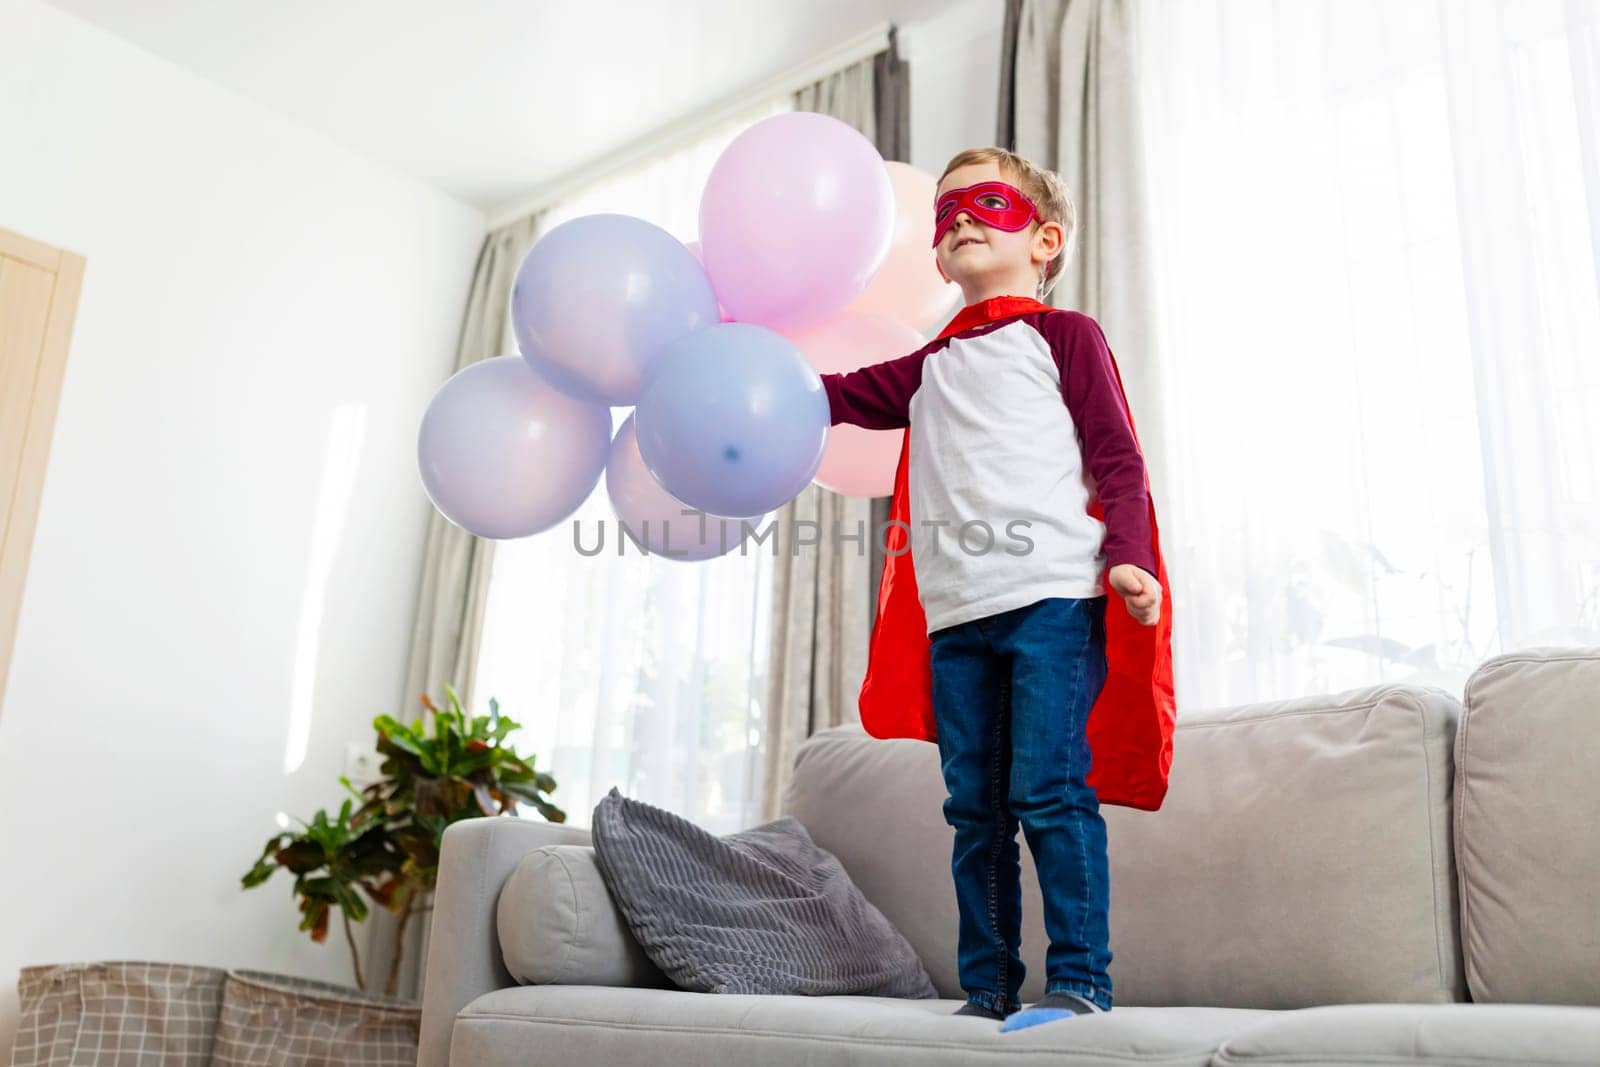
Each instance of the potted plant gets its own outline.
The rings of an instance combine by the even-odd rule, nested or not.
[[[387,715],[375,718],[381,778],[358,791],[346,777],[339,780],[349,794],[333,817],[320,810],[298,828],[269,837],[259,859],[241,880],[246,890],[265,883],[281,867],[294,877],[293,894],[299,899],[300,925],[316,942],[325,942],[332,913],[337,908],[349,946],[358,989],[368,989],[351,925],[366,920],[370,902],[398,914],[395,948],[384,986],[385,995],[393,995],[400,970],[406,927],[436,886],[441,835],[450,824],[468,818],[516,814],[521,803],[529,805],[550,822],[565,822],[566,814],[546,798],[558,785],[552,776],[536,769],[534,756],[521,757],[505,740],[520,724],[500,714],[498,701],[491,699],[487,716],[468,717],[453,690],[447,686],[448,708],[440,709],[425,694],[420,698],[429,715],[407,725]]]

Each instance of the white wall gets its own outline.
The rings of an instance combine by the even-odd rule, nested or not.
[[[414,711],[400,693],[428,506],[415,471],[415,430],[429,397],[447,374],[484,222],[480,213],[36,0],[0,1],[0,225],[88,258],[0,730],[0,1061],[8,1056],[16,1017],[15,974],[22,964],[81,959],[147,958],[254,967],[348,980],[346,950],[336,930],[324,948],[301,935],[285,877],[245,894],[238,884],[281,812],[302,815],[335,802],[347,744],[370,744],[373,715]],[[311,697],[304,763],[286,774],[297,661]],[[329,438],[337,416],[360,442],[327,488]]]
[[[1005,5],[998,0],[969,0],[932,19],[900,27],[899,48],[910,69],[912,164],[938,177],[951,157],[963,149],[995,145],[1000,53]]]
[[[301,816],[339,800],[335,784],[349,744],[367,745],[374,714],[415,710],[400,690],[428,506],[415,476],[416,421],[447,370],[483,223],[479,213],[36,0],[0,0],[0,226],[85,255],[88,263],[0,730],[0,1062],[16,1025],[15,973],[22,964],[80,959],[149,958],[259,968],[348,980],[346,953],[337,932],[320,948],[298,932],[285,876],[247,894],[237,885],[282,811]],[[936,174],[958,149],[993,143],[1002,4],[975,0],[931,21],[902,28],[901,43],[912,66],[912,162]],[[311,695],[303,764],[290,774],[298,676]],[[328,462],[335,424],[361,431],[355,454]]]

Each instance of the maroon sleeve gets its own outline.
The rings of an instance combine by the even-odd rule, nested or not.
[[[1138,565],[1153,577],[1158,575],[1149,511],[1150,499],[1145,463],[1130,423],[1108,344],[1097,321],[1083,313],[1063,310],[1043,315],[1039,327],[1048,342],[1060,370],[1063,398],[1074,422],[1088,473],[1092,476],[1103,511],[1106,529],[1103,547],[1107,568],[1126,563]]]
[[[909,426],[909,405],[912,396],[920,386],[922,366],[930,347],[925,347],[907,355],[875,364],[844,374],[820,374],[831,409],[831,424],[847,423],[870,429],[888,429],[903,428]]]

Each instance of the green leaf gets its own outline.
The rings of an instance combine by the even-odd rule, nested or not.
[[[385,741],[391,747],[421,758],[423,751],[417,740],[412,735],[410,728],[387,716],[381,716],[377,721],[380,738],[380,749]]]
[[[257,862],[254,867],[241,878],[243,888],[252,888],[260,885],[267,881],[279,868],[263,859]]]
[[[324,850],[313,841],[298,840],[279,850],[274,857],[277,863],[292,873],[303,874],[314,870],[322,866],[326,859]]]
[[[476,784],[472,790],[472,795],[476,798],[479,808],[484,815],[491,816],[499,814],[499,807],[492,797],[488,788],[482,784]]]
[[[565,823],[567,815],[564,811],[542,799],[531,800],[535,808],[549,821],[555,823]]]
[[[447,686],[443,708],[422,694],[425,715],[406,724],[389,715],[374,716],[375,748],[380,760],[379,779],[358,790],[344,775],[338,778],[340,807],[315,812],[308,822],[267,839],[258,860],[239,879],[245,890],[264,884],[282,867],[290,872],[302,928],[318,941],[326,937],[333,908],[352,921],[363,921],[375,906],[402,910],[407,902],[437,885],[440,840],[447,827],[460,819],[515,814],[519,803],[531,804],[545,819],[561,823],[567,816],[543,795],[555,788],[555,778],[536,769],[534,754],[519,754],[507,740],[521,728],[491,697],[487,715],[469,716],[454,688]]]

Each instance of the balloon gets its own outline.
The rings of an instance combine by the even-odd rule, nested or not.
[[[864,292],[849,305],[848,311],[885,316],[925,334],[949,322],[963,297],[959,285],[942,280],[931,243],[935,226],[934,207],[938,183],[930,173],[895,160],[884,164],[893,189],[896,206],[893,234],[888,256]]]
[[[686,243],[686,246],[696,258],[697,262],[704,263],[703,254],[700,241],[691,241]],[[721,322],[725,322],[734,321],[719,302],[718,309]]]
[[[634,404],[647,367],[669,343],[718,320],[717,302],[709,281],[693,254],[666,231],[641,219],[621,214],[595,214],[575,218],[552,229],[536,242],[519,267],[511,293],[511,315],[521,355],[553,385],[579,399],[612,405]]]
[[[423,415],[418,440],[418,463],[425,490],[437,509],[456,525],[484,538],[508,539],[528,536],[557,525],[580,506],[599,481],[609,447],[611,422],[609,408],[576,399],[544,382],[518,355],[488,359],[462,369],[441,386]]]
[[[764,514],[739,519],[710,516],[700,510],[686,515],[686,506],[660,486],[644,464],[637,443],[634,415],[629,415],[612,440],[605,476],[608,494],[617,517],[628,528],[626,535],[619,527],[618,540],[631,536],[644,543],[650,553],[679,561],[701,561],[722,555],[742,544],[745,534],[744,522],[759,531]]]
[[[795,346],[777,333],[757,326],[734,322],[707,327],[672,345],[650,370],[634,413],[639,450],[646,467],[665,490],[688,506],[721,516],[763,515],[793,498],[812,478],[821,460],[829,425],[829,405],[819,377]]]
[[[780,328],[818,322],[841,310],[865,289],[887,253],[894,226],[894,193],[880,154],[861,134],[838,119],[811,112],[789,112],[756,123],[731,142],[714,165],[702,195],[699,214],[700,238],[705,264],[720,303],[736,321]]]
[[[910,354],[927,344],[922,335],[907,325],[879,315],[866,315],[844,311],[821,324],[785,333],[819,373],[846,373],[874,363]],[[826,488],[851,496],[871,497],[892,495],[904,430],[870,430],[844,423],[829,429],[825,453],[813,480]]]

